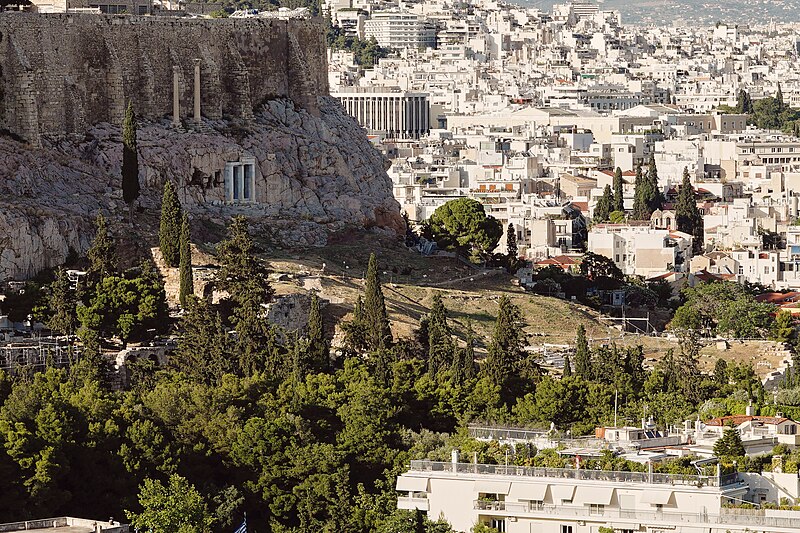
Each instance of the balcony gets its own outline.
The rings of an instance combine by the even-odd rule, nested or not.
[[[675,475],[671,474],[573,469],[545,468],[480,464],[441,462],[425,460],[412,460],[410,470],[418,472],[438,472],[471,475],[497,475],[519,477],[550,478],[562,478],[586,481],[603,481],[610,482],[673,485],[681,485],[721,487],[738,484],[738,477],[736,473],[720,476]]]
[[[429,511],[429,502],[426,496],[398,496],[397,509]]]
[[[626,521],[665,525],[672,524],[692,523],[704,525],[774,527],[795,530],[800,522],[800,512],[795,513],[799,516],[765,516],[765,510],[735,509],[720,509],[720,514],[716,515],[701,512],[693,513],[670,511],[656,511],[609,509],[603,509],[596,507],[579,507],[544,505],[533,502],[515,502],[475,500],[472,508],[477,511],[483,511],[535,518],[565,518],[610,521]]]

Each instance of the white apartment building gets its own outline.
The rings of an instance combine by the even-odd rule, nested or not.
[[[351,90],[355,88],[332,94],[357,121],[372,134],[384,135],[390,138],[418,138],[430,132],[429,109],[427,94],[385,89],[380,91]]]
[[[380,46],[394,49],[417,48],[436,48],[436,28],[434,24],[426,19],[413,14],[393,11],[385,12],[374,12],[369,20],[364,22],[364,34],[367,39],[374,37]]]
[[[588,237],[588,251],[610,258],[625,275],[638,275],[647,278],[662,274],[669,271],[684,271],[684,265],[691,257],[692,237],[685,233],[673,230],[651,228],[648,222],[639,225],[631,224],[596,224],[590,229]]]
[[[526,467],[458,463],[456,451],[453,462],[411,461],[410,470],[398,478],[396,488],[401,494],[398,498],[398,509],[423,509],[432,520],[443,516],[458,532],[468,532],[477,523],[484,523],[504,533],[597,533],[602,526],[620,533],[736,533],[748,531],[754,533],[796,533],[800,518],[800,512],[729,509],[722,505],[742,501],[759,481],[768,486],[775,483],[768,478],[751,480],[749,475],[736,474],[705,476]]]

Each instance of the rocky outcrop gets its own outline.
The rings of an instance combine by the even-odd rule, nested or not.
[[[121,198],[121,128],[104,122],[88,129],[86,135],[43,139],[41,149],[0,137],[0,279],[29,277],[43,269],[61,264],[71,249],[84,254],[93,236],[92,221],[99,212],[110,217],[117,233],[154,244],[160,199],[165,180],[172,180],[186,209],[194,220],[207,219],[223,225],[232,215],[243,214],[251,218],[255,227],[286,246],[322,246],[331,232],[354,228],[373,227],[402,232],[402,222],[384,165],[386,160],[374,149],[356,122],[331,97],[319,97],[312,113],[288,99],[273,99],[257,110],[252,121],[205,121],[197,131],[178,131],[166,120],[140,124],[138,139],[142,196],[129,226],[126,207]],[[254,175],[251,203],[232,203],[226,195],[225,178],[231,163],[251,162]]]

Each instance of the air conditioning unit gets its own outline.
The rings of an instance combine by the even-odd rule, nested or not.
[[[513,517],[513,516],[508,518],[509,522],[517,522],[517,517]]]

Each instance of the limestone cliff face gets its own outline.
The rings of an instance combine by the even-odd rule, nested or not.
[[[246,214],[254,224],[289,246],[324,246],[328,233],[352,227],[381,227],[400,232],[402,223],[382,156],[370,144],[360,127],[331,97],[317,97],[312,112],[283,97],[267,101],[249,121],[206,121],[200,131],[178,132],[166,120],[141,123],[138,138],[142,195],[139,202],[145,213],[135,216],[132,229],[124,222],[126,209],[121,197],[121,134],[119,126],[101,122],[79,137],[44,138],[39,148],[0,137],[0,279],[29,277],[44,268],[62,264],[70,249],[85,253],[93,235],[92,220],[99,212],[111,218],[117,232],[131,232],[153,244],[163,183],[171,179],[191,217],[225,223],[235,214]],[[225,173],[231,162],[252,161],[254,172],[253,203],[233,204],[226,200]]]

